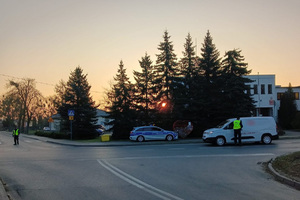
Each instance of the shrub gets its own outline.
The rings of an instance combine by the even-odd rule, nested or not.
[[[68,139],[70,138],[69,134],[65,133],[58,132],[48,131],[37,131],[36,130],[35,135],[40,136],[47,137],[55,139]]]
[[[292,127],[295,129],[300,129],[300,112],[298,112],[295,116],[292,122],[291,123]]]

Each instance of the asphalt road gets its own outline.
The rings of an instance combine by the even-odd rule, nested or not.
[[[8,134],[0,132],[0,176],[5,183],[9,194],[13,200],[61,200],[128,199],[132,200],[173,199],[252,199],[270,199],[274,200],[281,199],[299,199],[300,191],[294,189],[275,181],[272,176],[265,172],[262,163],[283,154],[295,151],[300,151],[300,139],[288,140],[278,140],[269,145],[254,144],[250,145],[216,147],[205,143],[182,144],[172,143],[164,145],[149,145],[102,147],[77,147],[58,145],[20,136],[20,146],[14,146],[12,137]]]

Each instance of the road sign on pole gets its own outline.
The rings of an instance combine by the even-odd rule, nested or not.
[[[75,115],[75,111],[71,109],[69,109],[68,112],[68,116],[74,116]]]
[[[71,141],[72,139],[72,122],[74,119],[75,111],[71,109],[69,109],[68,112],[68,114],[70,122],[70,126],[71,136],[70,134],[71,137]]]

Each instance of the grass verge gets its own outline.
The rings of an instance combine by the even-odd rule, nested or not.
[[[101,138],[99,137],[98,137],[94,139],[82,140],[76,140],[77,142],[86,143],[99,142],[101,142]]]
[[[273,168],[278,172],[286,176],[299,182],[300,182],[300,152],[295,152],[290,154],[281,156],[276,158],[272,163]]]

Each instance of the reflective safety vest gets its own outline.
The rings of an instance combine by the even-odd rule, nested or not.
[[[239,120],[235,120],[233,123],[233,129],[241,129],[241,121]]]
[[[17,129],[13,131],[13,135],[18,136],[19,134],[19,129]]]

